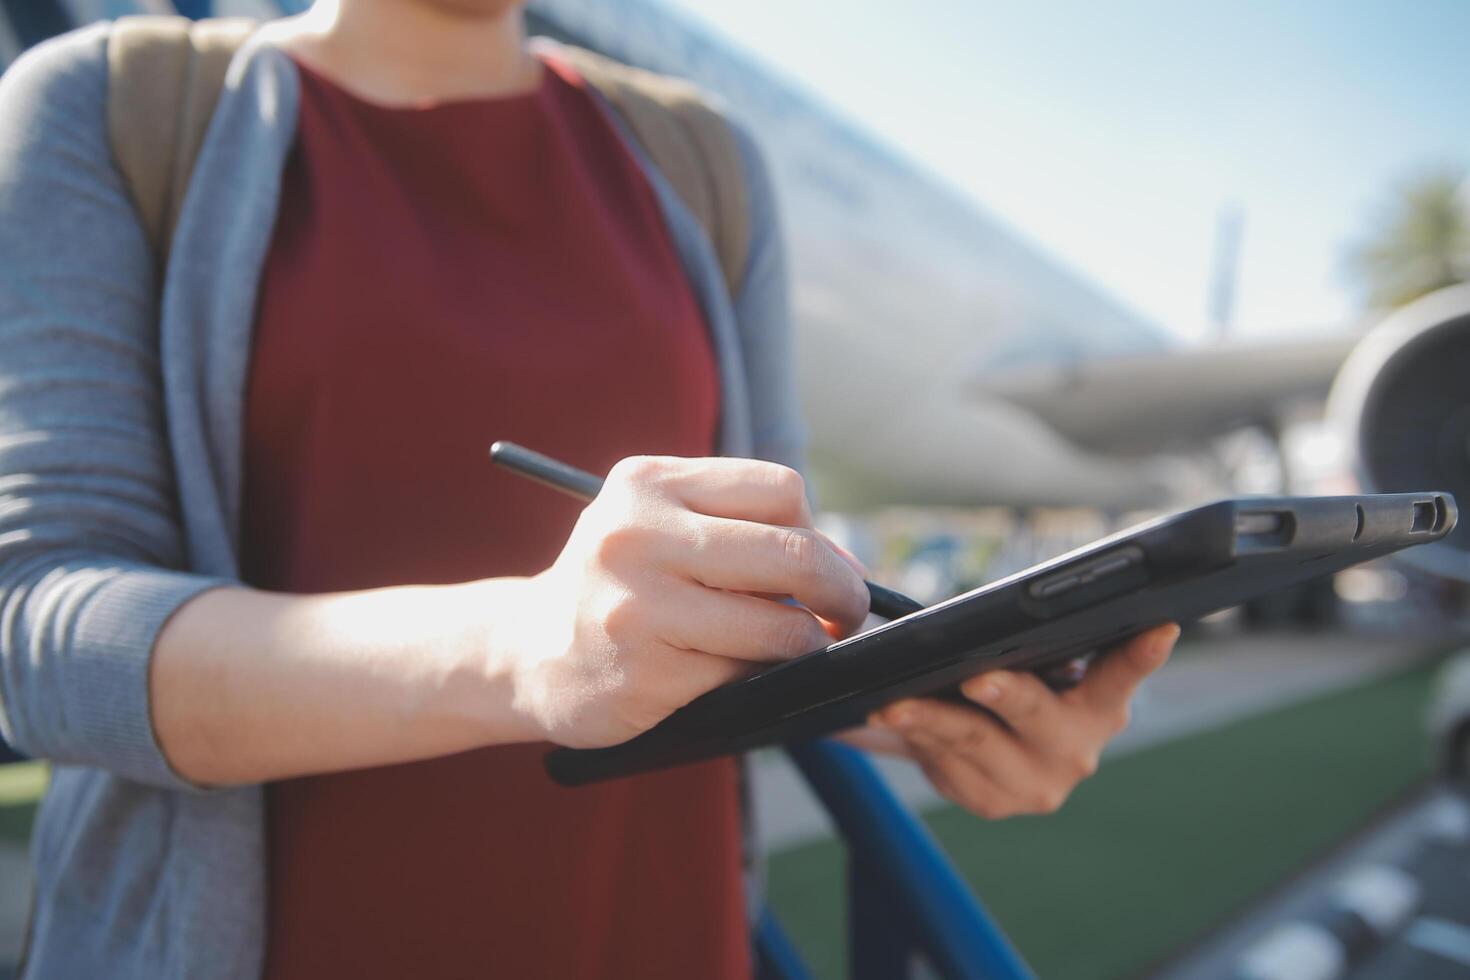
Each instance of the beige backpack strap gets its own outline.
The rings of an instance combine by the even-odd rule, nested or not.
[[[166,264],[177,219],[202,140],[216,105],[231,57],[257,25],[243,17],[195,22],[183,17],[129,16],[116,20],[108,45],[108,127],[114,158],[128,185],[156,258],[160,276]]]
[[[552,50],[608,99],[649,157],[708,235],[719,260],[730,295],[738,295],[748,255],[750,229],[743,167],[736,139],[722,114],[691,83],[617,63],[587,50],[559,44]]]
[[[109,44],[108,124],[114,157],[127,182],[161,269],[165,267],[182,200],[232,56],[258,24],[242,17],[194,22],[182,17],[136,16],[117,19]],[[555,51],[606,97],[711,240],[731,295],[738,293],[748,255],[749,225],[743,168],[736,140],[724,119],[692,84],[624,65],[580,48],[559,45]]]

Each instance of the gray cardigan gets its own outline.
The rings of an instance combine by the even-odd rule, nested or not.
[[[186,198],[160,296],[152,257],[110,153],[106,129],[106,50],[111,25],[98,24],[43,44],[19,60],[0,81],[0,728],[21,751],[53,762],[52,783],[40,811],[32,848],[38,883],[27,970],[35,977],[255,978],[262,967],[264,898],[263,792],[256,786],[204,791],[172,773],[151,730],[147,676],[153,639],[172,612],[198,592],[236,579],[241,483],[242,402],[258,284],[276,210],[281,172],[295,133],[298,78],[291,59],[256,37],[235,58]],[[784,259],[768,178],[746,135],[739,134],[749,189],[752,243],[742,288],[732,303],[706,236],[634,144],[706,318],[721,370],[721,452],[798,463],[800,440],[791,364]]]

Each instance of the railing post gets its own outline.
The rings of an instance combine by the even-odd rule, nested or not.
[[[174,0],[174,7],[179,14],[197,20],[209,17],[213,14],[213,0]]]
[[[893,899],[891,887],[881,879],[875,867],[857,854],[849,853],[847,866],[849,975],[854,980],[893,980],[907,975],[910,961],[917,950],[908,920],[908,911]]]
[[[811,980],[811,976],[802,961],[799,954],[769,910],[765,909],[756,927],[754,936],[755,974],[757,980]]]
[[[908,941],[942,977],[982,980],[1033,980],[1030,970],[951,865],[927,828],[896,799],[871,764],[859,751],[825,740],[794,743],[786,749],[838,827],[846,845],[860,893],[879,888],[883,906],[902,911],[888,919],[890,925],[908,932]],[[884,918],[879,907],[862,904],[851,919],[867,926]],[[861,903],[876,901],[871,895],[855,894],[852,899]],[[857,976],[863,965],[854,962],[850,968]],[[855,941],[851,946],[855,954],[863,952]],[[906,943],[901,932],[897,945]]]

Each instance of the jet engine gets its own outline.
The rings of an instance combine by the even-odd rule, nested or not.
[[[1335,380],[1329,399],[1328,414],[1349,434],[1359,484],[1368,492],[1445,490],[1455,495],[1461,507],[1470,506],[1470,283],[1439,290],[1393,313],[1352,351]],[[1400,556],[1404,562],[1444,578],[1470,583],[1470,520],[1466,520],[1442,542],[1405,550]]]

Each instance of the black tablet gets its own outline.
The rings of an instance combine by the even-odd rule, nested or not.
[[[1449,533],[1456,521],[1456,503],[1448,493],[1428,492],[1335,497],[1233,499],[1199,507],[1129,529],[1040,565],[752,675],[697,698],[642,735],[611,748],[552,750],[545,759],[548,773],[562,785],[576,785],[819,735],[861,724],[870,712],[902,697],[936,695],[977,673],[994,668],[1042,668],[1108,645],[1159,623],[1188,620],[1407,547],[1437,540]]]

